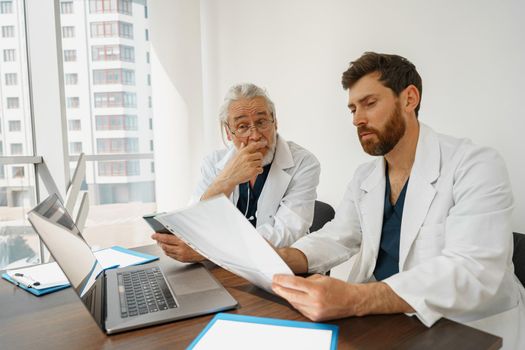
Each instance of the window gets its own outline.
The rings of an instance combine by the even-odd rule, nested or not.
[[[153,152],[154,150],[154,145],[153,140],[150,140],[150,151]]]
[[[25,175],[24,167],[22,166],[13,166],[12,169],[12,177],[15,178],[23,178]]]
[[[109,130],[124,130],[129,131],[138,130],[137,115],[96,115],[96,131]]]
[[[8,86],[12,85],[16,85],[18,84],[17,79],[17,73],[6,73],[5,76],[5,85]]]
[[[3,56],[4,62],[12,62],[16,61],[16,54],[15,49],[4,49],[3,52]]]
[[[118,0],[117,3],[117,11],[122,14],[131,15],[132,15],[132,5],[131,0]]]
[[[148,41],[149,41],[149,30],[147,29],[145,29],[145,40]]]
[[[65,2],[61,2],[60,7],[61,5],[61,14],[72,14],[73,12],[73,2],[71,1],[63,1]]]
[[[3,144],[0,140],[0,156],[4,155],[3,154]]]
[[[104,161],[99,162],[98,171],[98,176],[135,176],[140,175],[140,166],[139,161],[135,160],[129,161]]]
[[[4,179],[5,177],[5,167],[4,165],[0,165],[0,179]]]
[[[67,97],[66,104],[67,108],[79,108],[79,97]]]
[[[10,122],[9,120],[8,127],[10,132],[16,132],[21,131],[21,121],[17,120],[11,120]]]
[[[92,61],[110,61],[119,60],[129,62],[134,62],[134,48],[130,46],[122,45],[99,45],[92,47]]]
[[[77,85],[78,81],[78,74],[76,73],[66,73],[65,76],[65,84],[68,85]]]
[[[72,62],[76,61],[76,50],[64,50],[64,61],[68,62]]]
[[[147,74],[147,82],[148,86],[151,86],[151,75],[149,74]]]
[[[133,70],[125,69],[103,69],[99,70],[93,70],[93,85],[106,84],[112,84],[135,85],[135,76]]]
[[[121,107],[136,108],[136,94],[129,92],[102,92],[100,93],[94,93],[94,103],[96,108]]]
[[[154,162],[151,162],[150,165],[150,169],[151,173],[155,173],[155,171]]]
[[[0,1],[0,13],[3,14],[10,14],[13,12],[12,9],[12,1]]]
[[[122,38],[126,38],[133,39],[133,24],[125,22],[119,21],[106,21],[102,22],[91,22],[91,37],[113,37],[118,36]]]
[[[19,98],[17,97],[8,97],[7,100],[7,108],[10,109],[18,109],[19,107]]]
[[[10,144],[10,150],[11,155],[22,155],[23,153],[23,147],[22,143],[14,143]]]
[[[152,108],[152,97],[150,96],[148,96],[148,107],[151,108]]]
[[[123,22],[118,22],[119,24],[119,36],[123,38],[126,38],[133,39],[133,25],[129,23]]]
[[[97,138],[97,150],[99,154],[108,153],[138,153],[138,138]]]
[[[71,38],[75,37],[75,28],[72,26],[63,26],[62,29],[62,37],[65,38]]]
[[[117,13],[128,15],[132,15],[132,0],[89,0],[90,13],[114,13],[119,12]]]
[[[14,26],[2,26],[2,36],[3,38],[7,38],[14,37]]]
[[[68,130],[71,131],[80,131],[81,129],[81,120],[77,119],[72,119],[68,120]]]
[[[70,154],[74,154],[73,155],[82,153],[82,142],[70,142],[69,146],[70,152]]]
[[[146,52],[146,63],[148,63],[149,65],[150,61],[150,53],[148,52]]]

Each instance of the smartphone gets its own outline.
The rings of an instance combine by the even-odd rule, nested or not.
[[[153,213],[151,214],[147,214],[143,216],[143,218],[155,232],[173,234],[166,228],[158,221],[155,218],[156,215],[165,214],[163,213]]]

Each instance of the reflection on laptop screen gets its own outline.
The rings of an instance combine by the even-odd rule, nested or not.
[[[34,208],[28,215],[29,220],[46,245],[49,250],[61,268],[75,290],[86,303],[83,297],[88,293],[95,283],[97,277],[103,269],[93,254],[90,248],[81,236],[72,219],[65,209],[56,195],[52,195]]]

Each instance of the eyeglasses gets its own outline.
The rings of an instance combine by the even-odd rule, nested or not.
[[[275,120],[269,119],[264,118],[256,121],[252,124],[248,123],[241,123],[235,126],[234,130],[231,129],[228,123],[225,123],[229,131],[234,135],[238,137],[246,137],[250,135],[252,128],[256,128],[258,132],[264,132],[270,129]]]

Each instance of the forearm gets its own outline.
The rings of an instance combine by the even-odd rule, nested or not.
[[[227,197],[229,197],[237,185],[237,184],[227,178],[218,177],[210,186],[204,193],[201,197],[201,201],[218,195],[223,193]]]
[[[282,248],[277,250],[277,252],[295,274],[300,274],[308,272],[308,262],[307,258],[304,253],[299,250],[295,248]]]
[[[360,316],[371,314],[412,313],[416,311],[392,290],[388,284],[381,282],[357,284],[352,286],[352,293],[356,293],[356,297],[350,298],[354,304],[355,310],[355,315]]]

